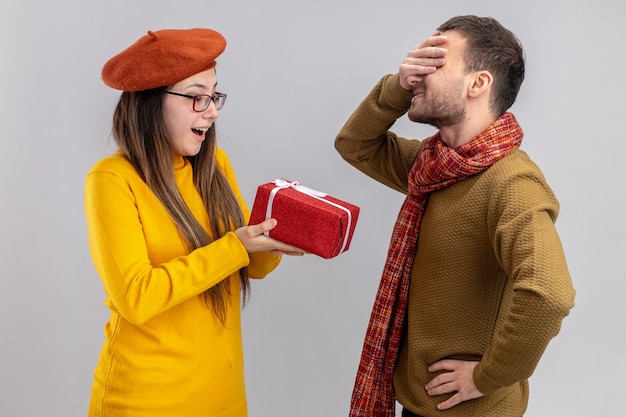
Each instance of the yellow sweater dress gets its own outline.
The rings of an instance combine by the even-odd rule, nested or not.
[[[432,193],[422,219],[411,276],[406,324],[407,328],[394,372],[394,388],[397,399],[405,407],[418,415],[450,417],[521,417],[526,409],[528,400],[528,381],[549,342],[559,331],[563,319],[574,305],[574,291],[560,240],[554,225],[560,206],[540,170],[522,150],[516,149],[486,170],[448,187]],[[342,157],[364,173],[385,185],[406,194],[408,187],[408,174],[424,142],[399,137],[388,129],[408,110],[413,95],[400,87],[397,74],[385,76],[357,108],[338,134],[335,145]],[[445,358],[480,361],[474,371],[474,383],[485,396],[462,403],[448,410],[440,411],[435,407],[451,395],[428,397],[424,386],[437,375],[427,372],[428,365]]]
[[[165,208],[126,159],[119,152],[96,163],[87,175],[85,187],[85,206],[91,255],[106,292],[105,304],[110,310],[110,318],[105,327],[105,339],[95,373],[88,417],[242,417],[247,416],[240,317],[240,289],[237,271],[247,265],[250,278],[262,278],[278,265],[281,258],[270,253],[249,254],[235,234],[230,232],[206,246],[190,252]],[[188,161],[180,156],[175,162],[175,177],[181,194],[194,215],[208,232],[209,219],[201,198],[194,185],[192,167]],[[224,326],[204,301],[203,292],[224,279],[230,280],[232,296],[228,305],[227,320]],[[247,221],[249,213],[238,188],[233,170],[225,153],[218,148],[217,162],[239,200]]]

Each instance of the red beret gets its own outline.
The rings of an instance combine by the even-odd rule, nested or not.
[[[102,69],[102,78],[105,84],[116,89],[126,91],[140,91],[169,85],[216,66],[215,59],[222,53],[226,46],[226,41],[221,34],[210,29],[197,28],[195,29],[174,29],[155,31],[149,31],[132,45],[108,61]]]

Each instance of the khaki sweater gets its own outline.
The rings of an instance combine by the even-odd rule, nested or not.
[[[526,409],[528,398],[528,381],[550,340],[559,332],[562,320],[573,306],[574,292],[559,237],[554,225],[559,209],[558,202],[540,170],[522,150],[515,150],[486,170],[447,188],[432,193],[422,221],[411,277],[406,333],[394,374],[394,387],[397,399],[405,407],[422,416],[473,417],[520,417]],[[400,88],[397,75],[388,75],[381,80],[355,111],[337,136],[335,146],[344,159],[361,171],[381,183],[406,194],[408,173],[422,145],[421,141],[400,138],[387,129],[409,109],[412,94]],[[423,387],[437,375],[427,372],[428,365],[445,358],[480,361],[474,372],[475,385],[485,396],[475,400],[467,401],[447,411],[438,411],[435,406],[450,396],[429,397]]]

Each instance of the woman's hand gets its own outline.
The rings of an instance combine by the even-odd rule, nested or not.
[[[275,254],[282,254],[294,256],[303,256],[306,252],[298,248],[279,241],[264,235],[264,233],[271,230],[277,226],[277,219],[269,219],[257,224],[238,228],[235,232],[249,253],[260,252],[271,252]]]

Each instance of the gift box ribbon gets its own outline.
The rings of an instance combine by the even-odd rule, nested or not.
[[[265,220],[270,219],[271,217],[273,202],[276,195],[281,189],[291,188],[299,192],[303,193],[340,209],[347,213],[348,219],[346,230],[342,246],[339,252],[340,254],[344,251],[348,241],[351,228],[352,215],[350,210],[340,205],[328,200],[324,199],[328,194],[299,184],[297,181],[292,182],[282,179],[276,179],[271,181],[277,186],[271,190],[268,201]],[[264,234],[269,237],[269,231]]]

